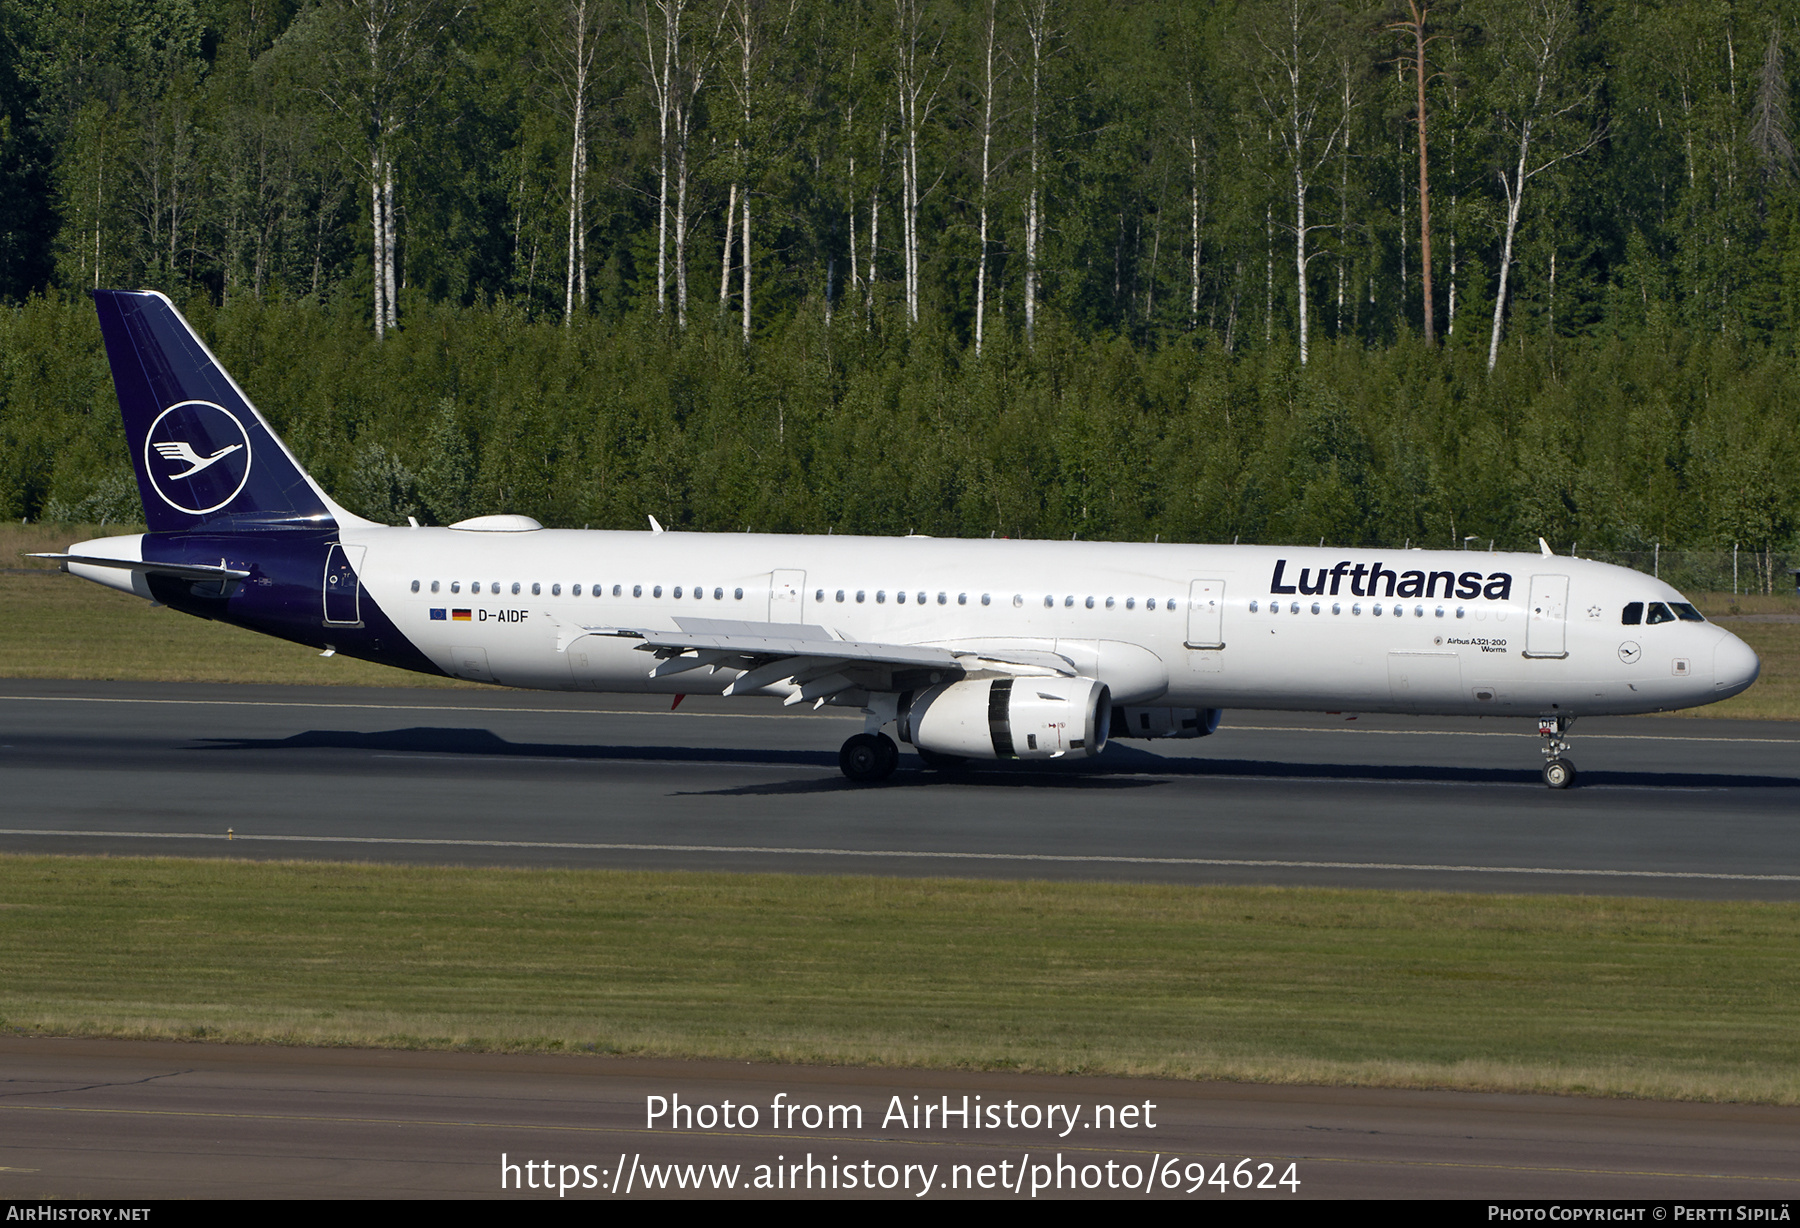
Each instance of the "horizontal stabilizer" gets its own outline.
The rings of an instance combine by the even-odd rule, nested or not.
[[[250,571],[223,566],[184,564],[58,553],[35,553],[27,556],[60,562],[66,572],[69,563],[128,570],[144,574],[164,575],[191,581],[239,581],[249,578]]]

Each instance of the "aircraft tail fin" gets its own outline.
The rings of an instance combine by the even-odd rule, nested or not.
[[[304,470],[168,298],[158,292],[93,291],[149,529],[154,532],[182,531],[223,519],[313,525],[323,528],[360,521],[334,504]]]

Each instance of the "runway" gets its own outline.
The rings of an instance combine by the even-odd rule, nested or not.
[[[1800,1146],[1800,1109],[1403,1090],[1181,1083],[1153,1080],[559,1056],[302,1049],[181,1043],[0,1038],[0,1199],[245,1197],[880,1197],[1447,1198],[1775,1200],[1800,1192],[1792,1158]],[[715,1108],[715,1118],[650,1117],[652,1099]],[[980,1116],[911,1118],[921,1105],[994,1109],[991,1128]],[[738,1111],[727,1128],[717,1110],[727,1101]]]
[[[909,752],[893,780],[874,788],[850,785],[836,770],[836,747],[860,726],[855,716],[784,712],[770,701],[691,698],[673,713],[663,699],[491,691],[12,681],[0,682],[0,761],[8,802],[0,851],[460,863],[1245,883],[1775,899],[1800,899],[1800,727],[1774,722],[1606,717],[1579,722],[1573,736],[1580,786],[1558,793],[1540,785],[1538,740],[1527,722],[1230,712],[1214,737],[1190,741],[1114,743],[1098,761],[1037,767],[989,766],[950,776],[925,771]]]

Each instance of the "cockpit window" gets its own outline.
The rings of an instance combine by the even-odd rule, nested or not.
[[[1691,604],[1683,602],[1668,603],[1681,621],[1697,622],[1705,622],[1704,616]]]
[[[1648,615],[1646,622],[1650,625],[1654,625],[1674,621],[1676,617],[1669,609],[1667,605],[1661,602],[1651,602],[1648,607]]]
[[[1624,606],[1622,616],[1622,625],[1635,626],[1641,624],[1644,607],[1644,602],[1631,602]]]

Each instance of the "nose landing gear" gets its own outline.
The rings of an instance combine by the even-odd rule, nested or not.
[[[1576,767],[1564,756],[1571,748],[1570,743],[1562,737],[1574,723],[1574,716],[1540,717],[1538,734],[1546,740],[1543,748],[1546,759],[1542,772],[1545,784],[1552,789],[1566,789],[1573,785],[1577,777]]]

